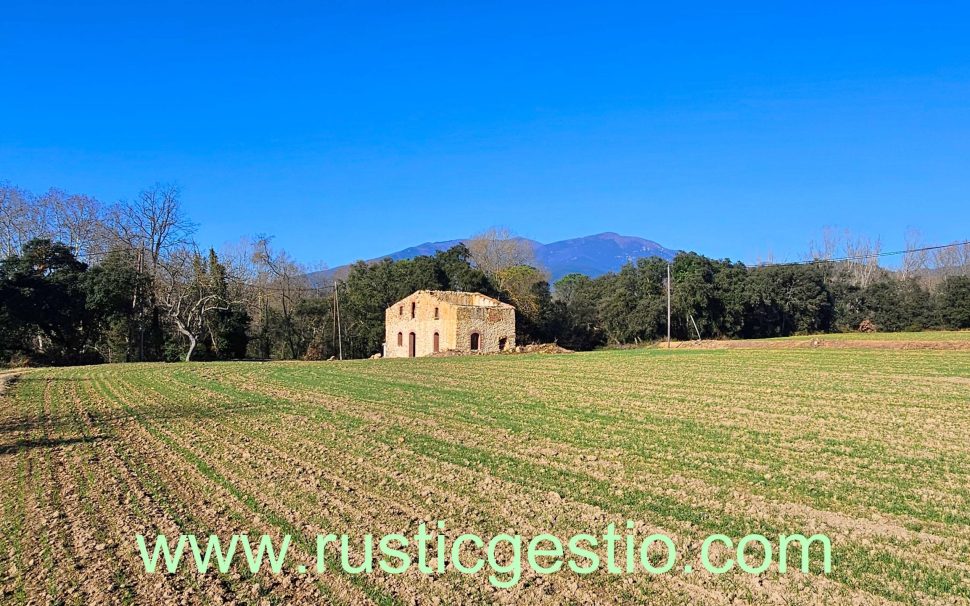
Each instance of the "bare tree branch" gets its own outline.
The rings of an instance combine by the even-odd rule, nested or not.
[[[529,242],[523,239],[514,237],[507,228],[491,228],[468,239],[467,244],[473,263],[487,275],[494,277],[504,270],[517,266],[528,266],[537,267],[534,249]]]

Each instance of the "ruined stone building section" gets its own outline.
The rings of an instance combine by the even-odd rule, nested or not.
[[[449,291],[423,291],[418,291],[389,307],[385,313],[385,334],[384,357],[419,357],[439,352],[452,351],[466,354],[499,352],[515,347],[515,311],[513,306],[478,293]]]

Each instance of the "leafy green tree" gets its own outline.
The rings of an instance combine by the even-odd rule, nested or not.
[[[720,336],[722,319],[725,311],[715,283],[716,273],[716,262],[695,253],[678,254],[672,264],[672,334],[680,339],[696,338],[696,331],[701,331],[701,336]],[[696,322],[697,330],[693,329]]]
[[[597,304],[597,315],[607,341],[614,344],[633,343],[653,339],[666,330],[666,300],[665,296],[666,262],[655,257],[624,265],[618,274],[608,274],[597,279],[601,283],[600,298]]]
[[[501,269],[494,276],[500,291],[499,298],[512,304],[516,309],[516,340],[520,343],[545,341],[546,335],[542,325],[550,320],[548,316],[551,311],[550,307],[552,302],[546,275],[535,267],[524,265],[516,265]],[[547,316],[544,320],[540,316]]]
[[[825,285],[824,275],[820,267],[813,265],[779,265],[753,269],[747,279],[745,324],[742,334],[746,337],[788,336],[797,333],[823,332],[831,328],[832,312],[832,298]]]
[[[394,260],[386,259],[376,263],[359,262],[352,266],[344,285],[337,287],[341,309],[341,322],[343,333],[347,339],[344,354],[350,357],[366,357],[381,350],[384,339],[384,310],[411,291],[406,291],[416,282],[405,275],[405,269],[396,267]],[[398,283],[398,276],[406,278],[406,284]],[[408,264],[407,269],[413,268],[415,264]]]
[[[479,292],[488,296],[497,297],[499,293],[483,271],[472,265],[471,254],[465,244],[459,244],[447,250],[438,252],[434,257],[435,262],[444,276],[445,289],[450,290],[472,292]]]
[[[937,305],[939,316],[944,327],[952,329],[965,329],[970,328],[970,276],[951,276],[946,278],[941,286],[937,296]]]
[[[516,307],[516,342],[522,344],[531,342],[535,343],[558,341],[565,319],[565,307],[553,300],[548,282],[544,279],[544,275],[529,266],[506,269],[507,273],[520,273],[515,279],[518,283],[513,288],[514,295],[508,295],[509,302]]]
[[[931,295],[914,279],[902,280],[885,276],[863,290],[863,315],[874,323],[879,331],[921,330],[928,327],[931,322],[933,308]]]
[[[715,338],[736,338],[742,335],[745,322],[745,289],[750,270],[741,263],[733,263],[726,260],[719,263],[714,279],[715,289],[720,302],[720,315],[714,332],[711,336]]]
[[[574,273],[565,276],[555,283],[555,303],[561,306],[562,321],[558,333],[558,342],[565,347],[579,350],[590,349],[605,342],[603,332],[599,327],[596,306],[602,282],[594,280],[583,274]]]
[[[859,286],[847,280],[830,277],[825,281],[832,296],[833,301],[832,326],[834,330],[845,332],[857,330],[861,323],[867,316],[867,312],[865,291]],[[839,276],[839,272],[829,269],[829,275]]]
[[[147,315],[148,310],[144,309],[145,299],[138,296],[139,292],[146,292],[151,286],[151,276],[145,272],[139,271],[134,255],[129,250],[117,249],[109,252],[100,264],[88,270],[85,279],[86,303],[94,333],[92,337],[93,345],[107,362],[121,362],[137,360],[138,350],[138,320]]]
[[[301,300],[295,312],[296,321],[301,331],[301,341],[307,343],[303,358],[307,360],[323,360],[338,354],[333,309],[333,297],[319,296]]]
[[[34,239],[25,244],[20,255],[12,255],[0,262],[0,300],[8,327],[4,332],[8,350],[32,351],[42,359],[55,363],[80,362],[84,357],[89,319],[85,303],[84,276],[88,265],[77,260],[71,250],[65,245],[45,239]]]
[[[219,260],[214,250],[210,248],[207,260],[207,266],[203,273],[208,292],[228,304],[213,309],[205,318],[204,357],[225,360],[245,357],[248,344],[248,328],[250,321],[248,313],[239,302],[240,296],[236,293],[231,292],[227,269]]]

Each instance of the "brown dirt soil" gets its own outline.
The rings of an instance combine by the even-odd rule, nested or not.
[[[15,383],[23,371],[17,370],[10,371],[0,371],[0,397],[4,394],[11,385]]]
[[[842,338],[838,339],[828,339],[822,336],[812,338],[796,339],[705,340],[672,342],[669,348],[676,349],[766,349],[775,350],[824,348],[831,349],[915,350],[970,351],[970,340],[937,341],[927,340],[902,340],[892,339],[882,340],[869,338],[863,339]],[[668,348],[667,343],[659,343],[655,347],[664,349]]]
[[[555,354],[574,353],[573,351],[553,343],[546,343],[544,344],[531,344],[522,346],[518,346],[513,349],[503,353],[530,353]]]
[[[124,365],[29,371],[0,400],[0,604],[786,604],[961,604],[970,599],[970,480],[970,354],[962,351],[894,351],[796,347],[786,351],[746,349],[717,354],[636,350],[555,356],[471,356],[386,362]],[[173,575],[146,575],[134,544],[134,534],[294,535],[290,558],[309,563],[315,534],[413,533],[420,522],[448,521],[446,536],[549,532],[563,538],[631,520],[638,536],[666,533],[695,565],[704,536],[823,532],[833,540],[834,573],[780,573],[776,563],[763,573],[632,575],[526,574],[514,589],[495,590],[483,574],[312,574],[250,575],[240,561],[226,574],[198,574],[185,566]]]
[[[487,354],[474,354],[477,355],[502,355],[525,354],[539,353],[540,354],[559,354],[574,353],[573,351],[553,343],[547,343],[543,344],[538,344],[520,345],[501,352],[495,352]],[[432,354],[427,357],[441,358],[468,355],[454,350],[446,350]]]

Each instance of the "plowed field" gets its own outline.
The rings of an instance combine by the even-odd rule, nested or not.
[[[0,395],[0,603],[133,604],[194,603],[456,603],[965,604],[970,602],[970,350],[793,347],[784,349],[662,350],[319,363],[215,363],[100,366],[26,371]],[[135,543],[135,534],[293,535],[293,561],[311,562],[315,534],[412,533],[421,521],[447,520],[447,534],[600,534],[608,522],[636,521],[638,533],[664,532],[675,540],[683,560],[694,560],[706,535],[825,533],[832,539],[833,571],[779,574],[775,565],[762,574],[681,572],[681,561],[669,575],[526,574],[513,589],[494,589],[482,574],[349,574],[251,573],[241,565],[226,574],[181,569],[175,574],[146,574]]]

